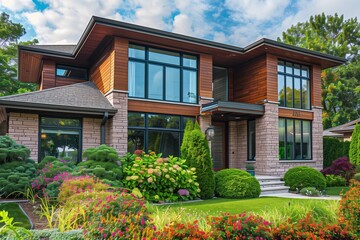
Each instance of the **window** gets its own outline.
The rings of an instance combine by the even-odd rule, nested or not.
[[[251,161],[255,161],[256,152],[255,151],[256,142],[255,129],[255,120],[249,120],[248,123],[247,127],[248,137],[248,142],[247,140],[248,148],[248,160]]]
[[[304,120],[297,120],[293,119],[279,118],[279,160],[312,160],[312,149],[311,126],[311,122]]]
[[[278,61],[278,96],[279,106],[294,108],[305,109],[310,109],[310,88],[309,67],[302,65],[284,61]]]
[[[198,92],[197,87],[198,83],[197,78],[197,69],[198,61],[196,56],[169,51],[153,48],[130,44],[129,49],[128,87],[130,97],[144,98],[157,100],[190,103],[197,103]]]
[[[56,68],[56,76],[60,77],[78,79],[83,80],[87,80],[87,69],[83,68],[73,67],[61,65],[57,65]]]
[[[80,119],[57,118],[49,117],[41,117],[40,121],[39,158],[39,163],[45,156],[54,156],[58,158],[62,158],[64,157],[69,158],[78,163],[81,159],[81,144],[82,128],[82,124]]]
[[[128,152],[133,152],[138,149],[146,151],[151,150],[158,153],[162,153],[164,157],[171,155],[176,156],[180,156],[180,147],[183,133],[187,120],[195,121],[195,118],[191,117],[186,117],[174,115],[168,115],[147,113],[129,112],[128,115]]]

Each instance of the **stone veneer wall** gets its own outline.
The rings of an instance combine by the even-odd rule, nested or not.
[[[99,146],[101,142],[100,130],[100,126],[102,119],[94,118],[83,118],[82,140],[82,148],[84,152],[87,148],[95,147]]]
[[[115,116],[108,120],[106,124],[106,131],[105,142],[106,144],[115,148],[122,157],[127,151],[128,126],[128,94],[124,92],[110,92],[106,97],[113,105],[118,111]]]
[[[229,168],[239,168],[244,169],[245,167],[245,162],[247,159],[247,122],[248,121],[245,120],[241,121],[230,121],[228,125],[228,130],[229,160]]]
[[[14,140],[18,143],[24,145],[29,148],[31,152],[30,154],[30,158],[36,161],[38,160],[38,130],[39,118],[37,114],[17,113],[11,112],[9,116],[9,130],[8,135]]]

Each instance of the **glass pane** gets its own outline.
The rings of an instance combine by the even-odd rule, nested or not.
[[[302,71],[301,75],[304,77],[307,77],[308,79],[309,75],[309,67],[303,66],[302,65],[302,70],[301,73]]]
[[[279,73],[278,78],[278,96],[279,106],[285,106],[285,87],[284,89],[285,83],[285,79],[284,75],[280,75]]]
[[[299,160],[302,159],[301,152],[301,120],[295,120],[295,159]]]
[[[78,158],[78,154],[80,142],[80,130],[58,130],[42,128],[41,131],[41,157],[42,159],[47,156],[54,156],[58,158],[62,158],[66,157],[71,159],[76,162],[80,160]]]
[[[79,119],[72,119],[62,118],[58,118],[42,117],[41,120],[41,125],[55,126],[72,127],[80,127],[81,125],[81,123]]]
[[[164,157],[168,157],[169,155],[178,156],[179,156],[180,137],[180,133],[178,132],[165,132],[153,131],[149,131],[148,136],[148,150],[150,150],[154,151],[158,153],[162,153],[163,158]]]
[[[300,76],[300,65],[298,64],[294,64],[294,75],[299,76]]]
[[[302,121],[303,127],[303,135],[302,152],[302,159],[306,159],[307,160],[311,159],[312,154],[311,153],[312,144],[311,141],[311,122],[309,121]]]
[[[132,44],[129,44],[129,54],[128,56],[132,58],[145,59],[145,47]]]
[[[283,73],[284,71],[284,61],[278,61],[278,72],[279,72]]]
[[[152,99],[158,99],[162,100],[163,98],[163,66],[149,64],[149,73],[148,80],[149,78],[148,85],[148,97]]]
[[[294,78],[294,108],[301,108],[301,79],[299,78]]]
[[[197,71],[183,70],[183,102],[193,103],[197,103]]]
[[[308,80],[302,79],[302,108],[305,109],[310,109],[310,81]]]
[[[166,100],[175,101],[180,101],[180,69],[176,68],[166,67]]]
[[[182,131],[184,129],[185,129],[187,122],[190,121],[195,122],[195,118],[193,117],[183,117]]]
[[[249,121],[248,122],[248,160],[255,160],[255,120],[251,120]]]
[[[197,68],[197,58],[196,56],[188,55],[183,55],[183,66],[187,67],[196,68]]]
[[[128,112],[128,126],[131,127],[144,127],[145,125],[145,115],[144,113]]]
[[[82,68],[73,67],[65,66],[58,65],[56,69],[56,76],[64,77],[69,78],[80,79],[87,80],[87,70]]]
[[[279,118],[279,158],[280,160],[284,160],[285,158],[285,119],[283,118]]]
[[[180,65],[180,57],[179,53],[172,52],[168,51],[150,48],[149,51],[149,60],[154,61],[171,64]]]
[[[145,65],[144,63],[136,62],[129,61],[128,76],[128,84],[129,96],[132,97],[137,97],[144,98],[145,96]]]
[[[287,76],[286,79],[286,107],[293,107],[293,82],[292,80],[293,78],[289,76]]]
[[[287,74],[293,74],[293,64],[288,62],[286,62],[286,65],[285,70]]]
[[[180,127],[180,118],[179,116],[154,114],[149,114],[148,117],[148,127],[151,128],[162,128],[175,129],[179,129]]]
[[[129,129],[128,132],[128,146],[127,151],[134,154],[135,150],[145,150],[144,147],[144,131],[138,130],[133,130]]]
[[[293,120],[291,119],[286,119],[287,129],[287,137],[286,152],[286,156],[288,160],[293,160],[294,158],[294,154],[293,150],[294,144],[294,131]]]

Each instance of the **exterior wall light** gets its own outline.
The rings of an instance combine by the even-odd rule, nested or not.
[[[208,141],[212,141],[214,139],[215,131],[213,126],[211,125],[206,129],[205,134]]]

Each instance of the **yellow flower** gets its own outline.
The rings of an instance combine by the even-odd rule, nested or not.
[[[132,180],[136,180],[140,177],[138,176],[134,175],[136,176],[131,176],[131,177]]]
[[[194,181],[191,179],[189,179],[188,182],[191,183]]]
[[[200,186],[199,185],[196,181],[195,184],[196,186]]]
[[[196,168],[192,168],[189,170],[193,171],[196,171]]]
[[[168,169],[164,168],[162,171],[166,173],[168,172]]]
[[[167,174],[166,173],[165,178],[169,179],[170,177],[171,176]]]
[[[201,190],[199,189],[197,189],[197,192],[201,192]]]

